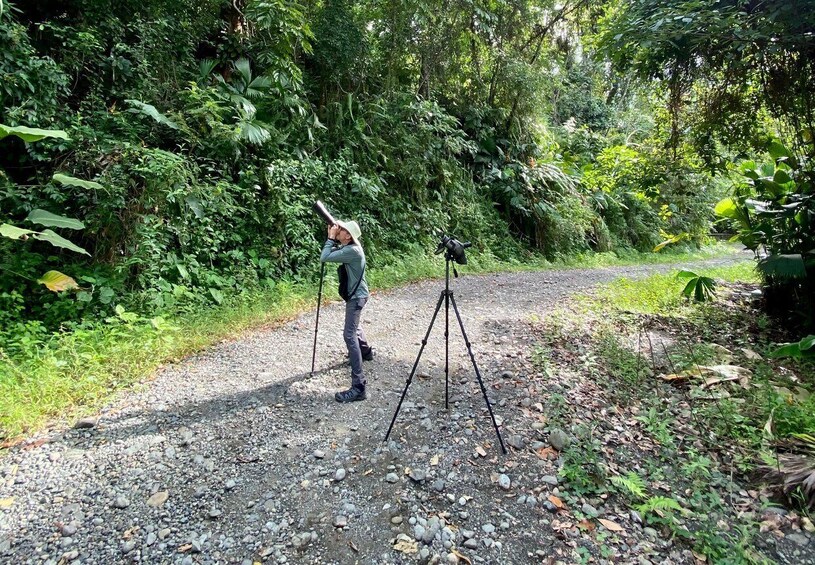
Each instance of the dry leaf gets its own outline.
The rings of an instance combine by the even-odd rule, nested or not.
[[[476,452],[479,456],[484,457],[486,456],[486,452],[483,447],[479,446],[476,447]]]
[[[180,552],[185,552],[189,551],[192,547],[192,545],[190,542],[179,547],[177,551]]]
[[[578,523],[578,528],[579,528],[586,531],[594,531],[596,527],[594,523],[586,519],[585,519]]]
[[[538,449],[536,453],[538,457],[545,460],[556,459],[558,456],[556,451],[551,447],[546,447]]]
[[[367,476],[370,475],[373,471],[373,469],[367,469],[363,474],[363,476]]]
[[[549,495],[548,500],[559,509],[563,508],[564,504],[557,496],[553,495]]]
[[[398,539],[394,545],[394,549],[403,553],[410,554],[417,553],[418,549],[417,541],[410,541],[406,539]]]
[[[14,497],[10,497],[8,498],[4,498],[0,499],[0,508],[9,508],[13,505],[14,501]]]
[[[433,466],[437,466],[439,462],[439,455],[434,455],[430,460],[430,465]]]
[[[615,522],[605,519],[599,518],[598,521],[606,528],[611,531],[618,532],[625,532],[624,528]]]
[[[468,565],[472,565],[472,561],[470,559],[453,548],[452,550],[451,548],[451,553],[455,554],[459,559],[460,560],[464,562]]]
[[[349,541],[348,543],[350,548],[355,552],[359,552],[359,550],[357,546],[352,542],[354,541]]]

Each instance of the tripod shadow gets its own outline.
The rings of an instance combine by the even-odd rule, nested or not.
[[[176,406],[171,410],[150,409],[125,411],[111,418],[101,417],[98,431],[103,435],[109,430],[118,437],[135,437],[155,433],[157,426],[163,431],[172,431],[189,425],[218,420],[228,416],[243,407],[253,407],[259,405],[271,406],[283,402],[291,396],[290,389],[296,383],[312,381],[345,367],[347,362],[339,361],[313,372],[305,371],[258,388],[249,389],[196,402],[190,402]]]

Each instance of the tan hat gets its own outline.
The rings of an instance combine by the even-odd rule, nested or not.
[[[357,222],[352,220],[346,222],[337,220],[337,225],[344,229],[350,234],[352,239],[354,243],[359,244],[359,240],[361,237],[361,230]]]

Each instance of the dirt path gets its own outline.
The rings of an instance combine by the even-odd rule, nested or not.
[[[343,366],[342,305],[336,302],[322,309],[317,374],[309,377],[315,313],[306,314],[280,328],[260,331],[211,349],[164,370],[140,391],[128,393],[103,412],[92,429],[68,429],[15,448],[0,463],[0,561],[15,563],[278,563],[387,563],[440,562],[509,563],[574,562],[574,541],[558,533],[558,513],[547,497],[558,494],[558,461],[538,457],[535,451],[550,444],[544,416],[530,418],[545,386],[570,386],[535,374],[530,362],[535,340],[532,325],[569,295],[621,276],[637,277],[677,266],[643,266],[461,277],[452,284],[473,349],[511,453],[501,456],[462,338],[451,318],[450,411],[444,410],[444,318],[438,320],[388,445],[382,441],[442,287],[437,280],[374,295],[363,317],[369,341],[375,346],[376,360],[365,364],[369,383],[369,400],[345,406],[334,403],[333,392],[348,385],[348,369]],[[693,563],[691,553],[653,536],[629,515],[606,516],[625,527],[604,562]],[[709,265],[743,261],[743,257],[705,262]]]

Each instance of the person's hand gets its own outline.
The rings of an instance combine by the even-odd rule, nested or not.
[[[335,224],[328,227],[328,238],[330,239],[337,240],[339,235],[340,229],[338,225]]]

